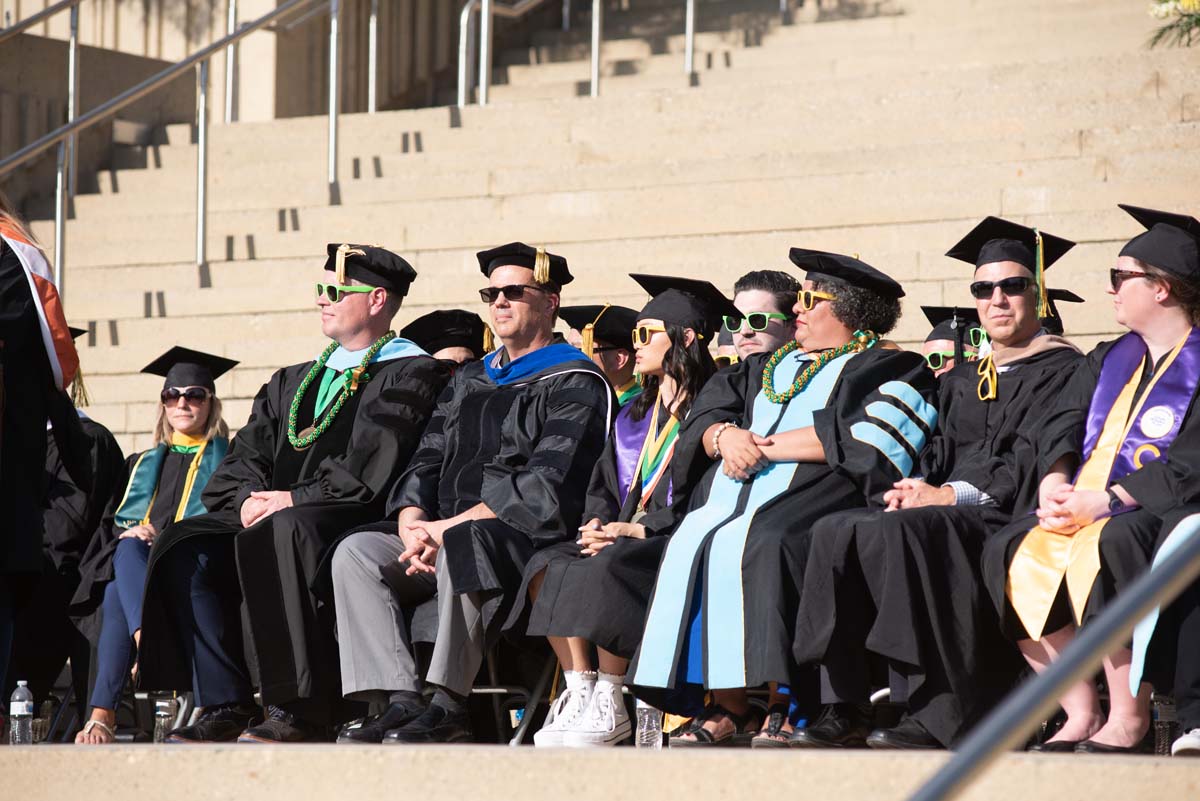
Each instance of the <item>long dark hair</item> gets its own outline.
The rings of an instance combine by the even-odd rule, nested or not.
[[[680,421],[686,416],[700,390],[717,369],[709,350],[703,344],[699,336],[695,337],[690,345],[682,345],[686,340],[686,328],[673,324],[665,324],[666,332],[672,344],[663,357],[663,372],[675,381],[677,386],[676,397],[684,398],[675,407],[674,414]],[[643,392],[631,402],[631,418],[636,421],[642,420],[658,400],[660,380],[658,376],[644,376],[643,380]]]

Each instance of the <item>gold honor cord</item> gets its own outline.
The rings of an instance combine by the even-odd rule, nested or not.
[[[581,332],[581,351],[590,358],[593,354],[595,333],[594,330],[595,326],[612,305],[606,303],[603,308],[592,322],[587,324]]]

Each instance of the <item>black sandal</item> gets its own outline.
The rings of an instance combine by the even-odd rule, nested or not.
[[[673,733],[669,739],[669,747],[691,748],[696,747],[735,747],[748,745],[755,733],[745,731],[750,713],[742,715],[735,714],[719,704],[712,704],[707,707],[680,731]],[[725,716],[734,726],[734,732],[717,740],[710,731],[704,728],[703,724],[719,716]],[[687,734],[692,734],[695,739],[680,739]]]
[[[755,748],[789,748],[789,734],[783,731],[783,727],[788,723],[789,704],[783,703],[769,706],[763,725],[750,741],[750,747]]]

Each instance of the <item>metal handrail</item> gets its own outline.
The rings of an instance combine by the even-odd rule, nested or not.
[[[470,89],[468,84],[472,71],[470,67],[470,42],[474,34],[472,22],[474,13],[480,10],[480,55],[478,84],[479,92],[479,105],[487,105],[492,72],[492,32],[491,19],[495,16],[511,19],[518,18],[547,0],[520,0],[512,5],[497,4],[491,0],[466,0],[460,12],[460,25],[458,71],[458,107],[467,106]],[[599,94],[599,82],[600,43],[602,34],[603,12],[601,0],[592,0],[591,73],[590,95],[596,98]]]
[[[207,180],[208,62],[212,56],[287,14],[323,0],[287,0],[256,20],[244,24],[234,32],[190,55],[42,137],[0,161],[0,177],[38,156],[55,145],[59,145],[55,243],[56,278],[60,295],[63,291],[66,208],[65,203],[65,177],[66,143],[79,133],[105,120],[122,109],[162,87],[193,67],[197,68],[198,95],[197,100],[197,205],[196,260],[198,268],[206,265]],[[331,20],[330,43],[328,174],[330,203],[340,203],[337,166],[338,73],[337,69],[338,3],[334,0],[330,5]],[[77,7],[73,12],[73,20],[77,20]],[[229,16],[236,19],[236,11]]]
[[[49,6],[29,17],[18,21],[6,28],[0,28],[0,44],[22,32],[56,15],[62,11],[78,6],[83,0],[59,0],[61,1]]]
[[[1170,602],[1200,576],[1200,513],[1183,518],[1176,528],[1186,538],[1179,548],[1142,575],[1121,594],[1094,620],[1080,630],[1078,636],[1046,670],[1019,688],[973,730],[945,765],[911,797],[910,801],[946,801],[953,798],[1002,753],[1022,743],[1056,706],[1057,700],[1071,685],[1094,674],[1104,657],[1125,643],[1133,626],[1154,609]]]

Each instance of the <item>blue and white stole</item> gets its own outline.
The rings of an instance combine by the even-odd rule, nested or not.
[[[713,689],[745,687],[745,621],[743,601],[742,555],[756,511],[788,490],[800,462],[778,462],[769,465],[748,482],[737,481],[716,470],[705,505],[688,514],[672,536],[662,561],[647,619],[633,685],[670,688],[680,658],[686,658],[690,642],[702,633],[707,661],[707,676],[699,659],[688,659],[688,681]],[[845,366],[856,353],[840,356],[826,364],[800,393],[785,404],[772,403],[761,390],[754,399],[751,431],[761,436],[813,426],[813,413],[825,407]],[[774,373],[776,386],[790,386],[812,358],[796,350],[779,362]],[[695,592],[701,592],[703,601],[699,632],[688,631]],[[745,512],[735,513],[740,496],[749,487]],[[708,544],[702,584],[698,585],[700,557]]]

